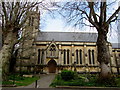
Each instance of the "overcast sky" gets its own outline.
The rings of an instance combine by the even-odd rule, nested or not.
[[[41,31],[45,31],[54,32],[52,31],[57,32],[93,32],[97,33],[96,29],[94,28],[85,27],[79,28],[79,29],[74,27],[70,25],[68,25],[66,24],[66,20],[60,15],[57,13],[51,14],[47,11],[44,11],[44,13],[42,13],[41,18],[41,24],[40,28],[41,26]],[[110,31],[108,35],[108,40],[113,43],[117,43],[118,41],[118,35],[119,35],[117,31],[118,31],[117,28],[117,24],[116,26],[117,22],[114,26],[113,24],[113,29],[111,30]],[[117,3],[113,5],[113,9],[116,9],[118,7],[118,3]],[[111,14],[111,11],[110,12]]]

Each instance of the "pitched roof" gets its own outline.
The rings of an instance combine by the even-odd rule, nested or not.
[[[120,43],[110,43],[112,44],[112,48],[120,48]]]
[[[70,41],[73,42],[71,41],[85,42],[96,42],[97,40],[97,35],[98,37],[97,33],[93,33],[83,32],[39,32],[37,37],[36,40],[37,41],[50,41],[54,40],[55,41]],[[120,48],[120,43],[112,43],[112,48]]]
[[[96,42],[97,40],[97,33],[93,33],[79,32],[39,32],[37,37],[36,40],[37,41],[53,41],[51,40],[58,41],[73,41],[88,42]]]

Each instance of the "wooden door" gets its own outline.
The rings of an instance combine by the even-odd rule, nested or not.
[[[55,61],[56,60],[50,60],[48,63],[49,74],[50,73],[55,73],[56,71],[56,65],[57,65]]]

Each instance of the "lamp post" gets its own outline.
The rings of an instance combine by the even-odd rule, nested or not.
[[[86,75],[88,71],[88,64],[84,65],[86,66]]]
[[[86,72],[86,76],[89,80],[90,76],[90,70],[88,66],[88,64],[86,64],[86,70],[87,68]]]
[[[88,63],[87,65],[86,63],[85,68],[86,66],[85,71],[85,75],[87,79],[87,77],[88,67]]]
[[[35,64],[33,63],[32,62],[30,69],[30,74],[32,72],[33,75],[34,73],[34,68]]]

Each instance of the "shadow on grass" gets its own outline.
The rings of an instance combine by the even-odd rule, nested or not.
[[[8,79],[9,77],[9,80],[7,81],[3,81],[2,84],[3,86],[7,85],[11,85],[22,86],[26,86],[33,83],[34,82],[40,78],[35,76],[31,77],[24,77],[17,74],[14,75],[9,75]]]

